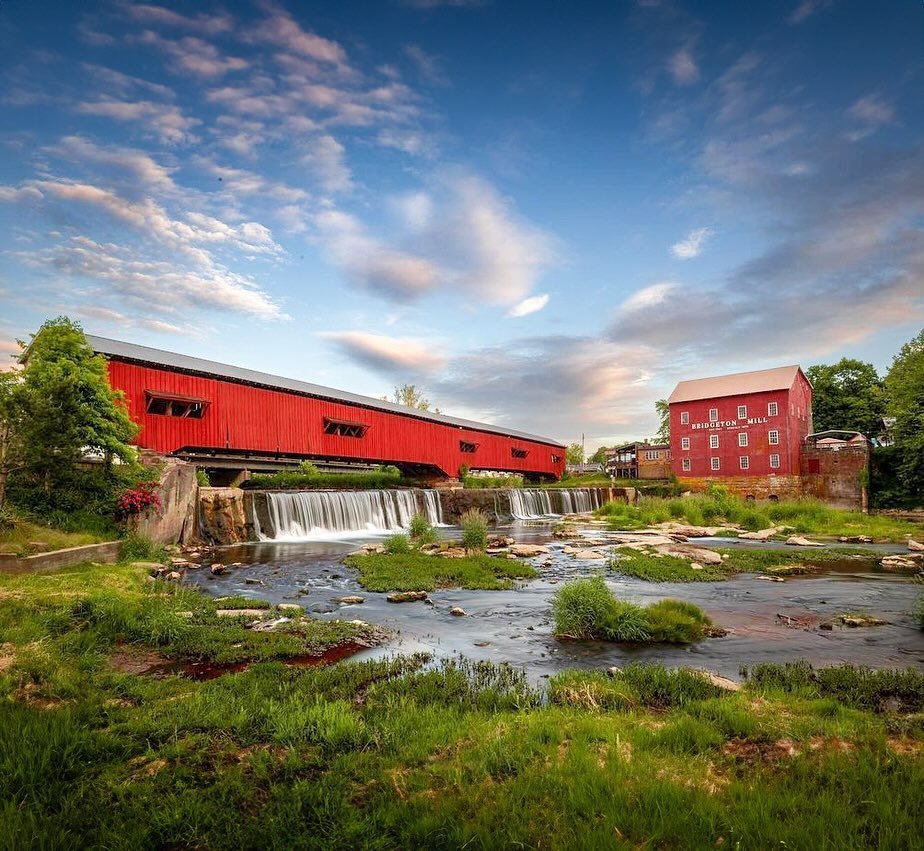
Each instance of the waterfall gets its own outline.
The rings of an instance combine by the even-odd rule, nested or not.
[[[254,509],[254,529],[259,539],[288,541],[317,539],[324,540],[334,537],[350,537],[363,534],[397,532],[408,527],[413,516],[418,513],[424,514],[432,525],[443,525],[442,508],[438,491],[433,490],[371,490],[367,491],[315,491],[269,492],[264,493],[270,524],[270,529],[262,530],[257,513]]]
[[[598,490],[593,488],[586,489],[510,489],[509,494],[511,514],[515,519],[537,519],[565,514],[590,513],[602,504]]]

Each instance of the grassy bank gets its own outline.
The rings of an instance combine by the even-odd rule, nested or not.
[[[514,580],[536,577],[536,572],[528,563],[480,554],[471,555],[460,558],[446,558],[410,551],[410,552],[358,554],[347,557],[346,563],[358,571],[358,581],[367,590],[380,592],[391,591],[431,591],[437,588],[456,587],[471,589],[497,590],[511,587]]]
[[[711,626],[711,620],[697,606],[678,600],[663,600],[645,607],[617,598],[610,592],[602,576],[597,576],[570,582],[560,588],[553,597],[552,606],[556,635],[576,639],[595,639],[620,642],[666,643],[692,643],[704,637],[706,627]]]
[[[114,527],[110,530],[95,529],[90,531],[66,531],[22,518],[9,512],[13,524],[0,526],[0,552],[24,556],[42,552],[97,543],[118,538],[120,534]]]
[[[868,515],[835,509],[813,500],[772,503],[749,504],[736,497],[719,493],[714,495],[699,495],[670,499],[652,497],[643,499],[637,507],[618,502],[609,502],[596,511],[597,516],[609,519],[611,528],[629,530],[644,528],[664,522],[675,521],[696,526],[721,526],[725,524],[736,524],[747,530],[753,531],[779,526],[789,526],[798,533],[832,537],[866,535],[878,541],[901,541],[924,534],[924,529],[921,525],[882,515]]]
[[[763,666],[751,672],[742,692],[728,693],[696,674],[631,665],[614,678],[591,672],[559,674],[548,685],[548,703],[511,668],[451,661],[426,669],[423,656],[322,667],[292,667],[272,660],[208,681],[125,672],[111,662],[127,619],[115,612],[130,608],[141,620],[146,597],[196,605],[183,591],[143,587],[129,569],[83,569],[0,582],[0,848],[405,848],[459,847],[628,848],[917,847],[920,837],[920,792],[924,779],[920,714],[924,706],[924,677],[916,673],[869,673],[848,668],[813,671],[806,667]],[[192,643],[206,624],[184,618]],[[147,642],[161,634],[132,631],[132,642]],[[167,653],[174,640],[161,636],[159,647]]]
[[[242,486],[248,489],[264,489],[268,490],[287,489],[382,489],[403,486],[409,486],[414,483],[404,480],[397,468],[389,468],[381,471],[345,473],[333,472],[320,472],[284,471],[273,474],[255,474]]]

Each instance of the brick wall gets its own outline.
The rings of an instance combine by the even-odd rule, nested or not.
[[[803,446],[801,459],[803,490],[805,496],[815,498],[835,507],[856,510],[866,510],[866,491],[869,475],[869,448],[867,443],[846,445],[837,449]]]
[[[730,477],[718,480],[711,477],[682,477],[677,480],[684,488],[694,492],[704,492],[709,484],[721,485],[733,494],[745,498],[752,496],[757,500],[769,500],[772,496],[781,501],[801,498],[802,492],[802,484],[799,476],[766,476]]]

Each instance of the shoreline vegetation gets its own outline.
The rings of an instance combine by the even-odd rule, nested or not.
[[[510,666],[418,655],[324,665],[290,664],[308,647],[315,652],[359,637],[357,624],[308,619],[296,633],[258,632],[246,627],[255,607],[265,619],[289,614],[238,597],[215,600],[172,583],[146,581],[143,567],[85,565],[48,574],[0,577],[0,810],[4,847],[366,847],[373,836],[377,848],[522,845],[530,847],[716,847],[848,847],[858,840],[877,847],[910,848],[919,840],[919,795],[924,779],[924,674],[914,671],[873,671],[847,666],[815,670],[809,665],[761,665],[742,672],[741,684],[697,672],[634,664],[614,671],[563,671],[538,688]],[[162,661],[202,659],[223,667],[213,678]],[[241,611],[240,617],[217,617],[218,606]]]

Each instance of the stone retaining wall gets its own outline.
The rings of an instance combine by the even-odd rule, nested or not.
[[[11,573],[44,572],[85,562],[114,563],[118,560],[122,541],[107,542],[64,549],[22,557],[0,553],[0,572]]]

